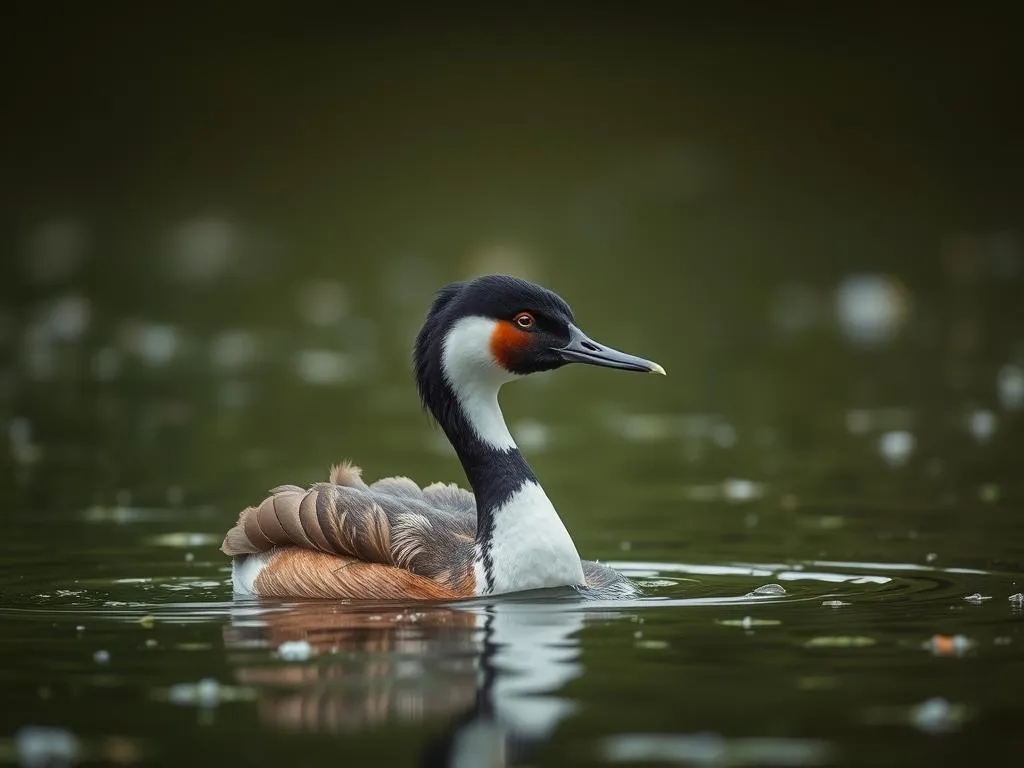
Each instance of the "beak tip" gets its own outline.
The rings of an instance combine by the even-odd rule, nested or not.
[[[651,362],[650,372],[653,373],[659,374],[663,376],[667,376],[665,369],[659,364]]]

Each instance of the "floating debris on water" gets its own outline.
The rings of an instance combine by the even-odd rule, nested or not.
[[[27,768],[54,768],[73,765],[79,761],[81,750],[81,745],[77,737],[69,731],[56,727],[24,726],[15,735],[14,741],[19,764]]]
[[[297,641],[287,641],[278,646],[277,654],[282,660],[289,661],[303,661],[307,660],[312,656],[313,652],[311,644],[307,641],[303,640]]]
[[[913,725],[919,729],[928,733],[941,733],[956,730],[962,724],[965,719],[966,710],[963,706],[950,704],[946,699],[939,697],[934,697],[928,699],[915,707],[911,710],[910,719]]]
[[[148,638],[145,642],[145,648],[155,648],[159,645],[158,641],[154,638]]]
[[[968,417],[968,430],[977,442],[986,442],[990,440],[994,434],[997,428],[998,421],[996,416],[992,411],[984,409],[980,409],[972,412]]]
[[[155,625],[155,618],[151,615],[147,615],[138,619],[138,623],[145,629],[152,629]]]
[[[822,606],[835,608],[850,605],[850,603],[845,601],[839,600],[828,600],[822,602]]]
[[[885,461],[891,466],[902,466],[908,461],[914,450],[916,443],[916,439],[912,432],[904,430],[885,432],[879,439],[879,451]]]
[[[905,325],[910,309],[909,294],[900,281],[889,275],[873,273],[845,275],[835,292],[835,312],[838,325],[843,335],[853,344],[867,347],[883,345],[893,340]]]
[[[925,559],[927,563],[934,563],[938,557],[937,553],[931,552],[926,555]]]
[[[755,627],[772,626],[780,625],[782,621],[775,619],[755,619],[750,616],[746,616],[741,619],[730,619],[716,620],[715,623],[721,626],[738,627],[745,629],[750,629]]]
[[[997,377],[997,389],[1000,403],[1006,410],[1019,410],[1024,408],[1024,368],[1014,365],[1005,365],[1000,368]]]
[[[764,486],[760,483],[748,479],[728,478],[722,482],[722,492],[725,499],[734,502],[740,502],[753,500],[761,497],[764,493]]]
[[[1008,598],[1009,602],[1017,606],[1024,606],[1024,593],[1019,592],[1012,595]]]
[[[765,597],[786,595],[786,590],[782,585],[775,583],[771,583],[760,586],[743,596],[749,598],[754,597]]]
[[[975,593],[964,597],[963,600],[972,604],[979,605],[988,600],[992,600],[992,596],[984,596],[979,593]]]
[[[750,738],[726,738],[716,733],[674,734],[649,733],[618,734],[605,739],[602,744],[603,757],[610,762],[633,763],[669,763],[674,764],[739,766],[762,765],[809,766],[818,765],[831,760],[833,748],[825,741],[772,737]]]
[[[640,640],[633,645],[638,648],[653,650],[667,649],[670,646],[667,642],[659,640]]]
[[[93,659],[96,663],[101,664],[107,664],[110,660],[111,657],[109,651],[105,650],[97,650],[93,655]]]
[[[937,634],[924,644],[924,648],[931,651],[933,655],[946,657],[951,656],[961,656],[968,650],[976,644],[965,636],[960,634],[950,636]]]
[[[76,628],[76,632],[81,633],[83,633],[86,629],[85,625],[77,625]]]
[[[150,537],[146,539],[147,543],[159,546],[182,548],[208,546],[220,544],[221,537],[213,534],[200,532],[171,532]]]
[[[175,704],[185,706],[197,706],[203,708],[213,708],[224,702],[245,701],[255,698],[253,689],[220,684],[218,680],[211,678],[206,678],[194,683],[184,683],[176,684],[167,689],[165,694],[158,694],[158,698],[165,698]]]
[[[805,647],[812,648],[839,648],[866,647],[875,645],[876,641],[873,638],[864,636],[820,636],[811,639],[804,643]]]

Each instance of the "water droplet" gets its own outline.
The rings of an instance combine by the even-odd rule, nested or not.
[[[968,429],[972,436],[979,442],[986,442],[991,439],[997,428],[997,419],[995,414],[989,410],[979,409],[971,413],[968,418]]]
[[[779,596],[786,594],[786,590],[782,585],[775,583],[770,583],[758,587],[745,595],[745,597]]]
[[[15,734],[14,742],[20,765],[26,768],[38,768],[74,765],[80,759],[81,746],[77,737],[65,729],[53,727],[25,726]]]
[[[282,660],[298,662],[307,660],[313,655],[313,649],[310,642],[303,640],[297,641],[287,641],[278,646],[277,653]]]
[[[1016,365],[1004,365],[999,370],[997,377],[997,391],[1001,406],[1008,410],[1019,410],[1024,408],[1024,368]]]
[[[867,274],[847,276],[839,285],[836,295],[836,315],[842,333],[856,345],[873,346],[885,343],[893,339],[903,327],[909,311],[909,303],[906,291],[898,281],[886,275]]]
[[[908,461],[915,448],[916,440],[911,432],[904,430],[885,432],[879,439],[879,450],[884,460],[891,466],[901,466]]]

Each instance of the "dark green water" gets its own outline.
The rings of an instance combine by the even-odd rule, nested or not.
[[[30,764],[34,747],[98,764],[487,765],[950,765],[1019,753],[1024,673],[1024,557],[1024,285],[1020,207],[1024,131],[1014,110],[1015,28],[994,15],[867,13],[845,19],[750,10],[673,22],[655,18],[399,24],[260,12],[9,19],[2,28],[14,138],[1,145],[0,450],[0,760]],[[278,484],[321,481],[331,463],[350,457],[372,478],[402,472],[421,482],[462,479],[456,460],[419,410],[408,371],[409,344],[436,287],[487,270],[516,272],[560,291],[592,337],[663,363],[667,379],[569,368],[506,388],[505,416],[585,557],[613,561],[644,587],[640,600],[583,604],[560,594],[446,607],[261,604],[233,601],[220,540],[239,510]]]

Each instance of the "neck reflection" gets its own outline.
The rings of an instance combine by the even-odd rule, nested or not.
[[[365,607],[307,604],[284,607],[235,607],[224,637],[240,683],[257,689],[257,714],[262,725],[283,729],[355,735],[404,726],[427,725],[434,735],[418,748],[421,765],[510,765],[545,741],[575,707],[559,691],[581,673],[577,634],[589,617],[572,602],[505,601],[457,607]],[[267,658],[266,648],[278,649],[287,642],[310,658],[291,662]]]

